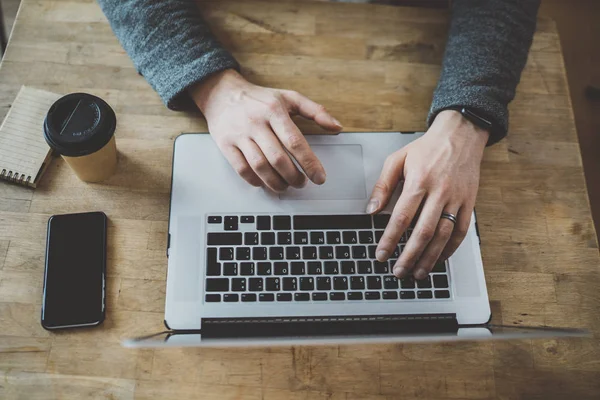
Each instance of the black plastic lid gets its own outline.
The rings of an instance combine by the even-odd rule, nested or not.
[[[57,100],[50,108],[44,121],[44,137],[49,146],[62,155],[73,157],[88,155],[99,150],[107,144],[113,136],[116,125],[116,116],[111,107],[101,98],[85,93],[71,93]]]

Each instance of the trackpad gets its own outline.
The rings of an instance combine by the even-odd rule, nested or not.
[[[306,187],[301,189],[290,188],[285,192],[279,195],[280,199],[285,200],[355,200],[366,199],[367,195],[364,172],[362,148],[361,145],[356,144],[348,145],[314,145],[311,147],[316,155],[324,166],[327,176],[326,182],[322,185],[316,185],[309,181]]]

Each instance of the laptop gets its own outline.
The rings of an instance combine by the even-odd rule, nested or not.
[[[374,255],[377,244],[388,222],[390,213],[400,194],[401,187],[397,188],[385,210],[376,216],[365,215],[366,204],[387,156],[423,135],[423,133],[370,132],[307,136],[307,140],[327,172],[327,182],[320,186],[310,183],[303,189],[291,188],[279,194],[249,185],[239,177],[222,156],[208,134],[183,134],[176,139],[174,147],[168,242],[168,263],[165,317],[166,332],[126,341],[128,347],[166,346],[226,346],[312,344],[482,339],[558,335],[581,335],[580,330],[490,327],[491,314],[480,250],[480,241],[475,214],[463,243],[449,260],[437,263],[427,278],[417,281],[410,277],[398,280],[390,271],[413,230],[408,228],[388,263],[377,262]]]

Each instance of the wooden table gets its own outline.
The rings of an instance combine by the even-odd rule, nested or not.
[[[513,399],[596,398],[600,390],[600,344],[594,339],[539,340],[481,343],[268,348],[258,349],[170,349],[134,351],[122,348],[119,339],[162,330],[166,265],[165,254],[172,144],[179,132],[207,130],[202,117],[167,111],[120,47],[94,0],[50,1],[24,0],[0,74],[0,107],[4,116],[22,83],[62,93],[85,90],[109,101],[118,114],[119,172],[104,184],[82,184],[60,158],[54,160],[36,191],[0,183],[0,399],[86,398],[135,399],[389,399],[394,398]],[[531,54],[511,110],[511,136],[486,151],[477,206],[486,274],[495,323],[586,327],[597,334],[600,330],[599,256],[590,214],[558,35],[552,21],[540,19]],[[327,106],[349,130],[422,130],[439,71],[448,21],[447,11],[347,4],[235,1],[205,3],[204,11],[223,43],[237,55],[247,77],[256,83],[298,90]],[[47,333],[39,324],[46,224],[50,214],[103,210],[109,215],[108,316],[101,328],[61,333]]]

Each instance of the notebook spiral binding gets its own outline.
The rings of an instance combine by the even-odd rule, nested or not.
[[[6,169],[2,169],[0,173],[0,179],[19,184],[29,184],[31,180],[31,176],[27,176],[24,174],[19,174],[18,172],[8,171]]]

